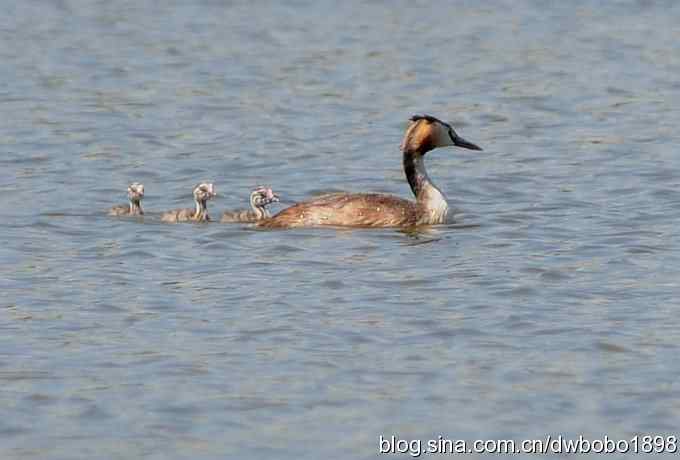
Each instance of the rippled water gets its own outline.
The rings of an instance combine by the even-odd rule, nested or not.
[[[636,434],[679,434],[680,318],[679,169],[677,127],[680,123],[680,8],[676,2],[376,2],[104,2],[57,0],[44,2],[6,2],[0,21],[0,218],[0,408],[0,456],[4,459],[182,459],[317,459],[376,458],[379,436],[519,439],[548,435],[629,437]],[[458,211],[455,223],[414,234],[391,230],[331,230],[259,231],[240,225],[162,225],[153,212],[191,204],[190,186],[206,178],[214,181],[221,196],[210,204],[214,213],[244,205],[254,184],[269,183],[290,203],[325,190],[374,190],[409,196],[398,149],[407,117],[424,111],[453,122],[462,136],[482,146],[485,152],[443,149],[427,156],[430,173]],[[106,208],[125,201],[125,186],[134,179],[145,183],[147,217],[141,221],[106,217]]]

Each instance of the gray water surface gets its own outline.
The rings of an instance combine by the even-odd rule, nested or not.
[[[0,456],[4,459],[365,459],[378,457],[379,435],[416,439],[522,439],[552,435],[625,438],[638,434],[677,434],[680,423],[680,235],[676,227],[680,210],[678,136],[680,121],[680,4],[675,2],[597,1],[329,2],[114,1],[57,0],[40,2],[4,2],[0,23],[0,406]],[[213,180],[220,196],[209,205],[214,214],[245,205],[252,186],[271,184],[289,204],[327,190],[378,191],[409,197],[398,147],[409,115],[426,112],[452,122],[461,136],[484,147],[483,152],[444,148],[428,155],[429,172],[457,212],[453,223],[412,233],[392,229],[259,231],[242,225],[160,224],[157,212],[191,204],[191,187],[200,180]],[[125,202],[125,187],[133,180],[146,184],[145,219],[118,219],[105,216],[109,206]]]

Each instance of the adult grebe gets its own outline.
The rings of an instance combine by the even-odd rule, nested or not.
[[[456,146],[474,150],[482,150],[480,147],[458,136],[450,124],[428,115],[416,115],[411,118],[401,145],[404,171],[409,184],[416,198],[415,202],[389,195],[372,193],[337,193],[324,195],[292,206],[283,210],[271,218],[259,221],[258,226],[273,228],[332,226],[388,227],[439,224],[445,222],[448,210],[448,205],[444,195],[431,181],[425,169],[424,157],[427,152],[439,147]]]
[[[113,207],[109,210],[108,214],[112,216],[124,216],[143,215],[144,213],[141,205],[141,201],[144,196],[144,185],[140,183],[134,182],[128,186],[127,191],[129,201],[129,205],[118,205]]]
[[[193,192],[194,199],[196,204],[195,209],[186,208],[173,210],[165,212],[161,215],[161,221],[170,223],[191,221],[195,222],[202,221],[210,221],[207,208],[207,201],[216,196],[215,188],[212,183],[200,183],[194,187]]]
[[[250,203],[252,210],[246,210],[228,211],[224,213],[221,219],[221,223],[250,223],[271,217],[267,207],[271,203],[280,201],[278,195],[274,193],[272,189],[268,187],[259,186],[250,193]]]

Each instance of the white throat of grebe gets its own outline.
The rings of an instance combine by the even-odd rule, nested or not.
[[[417,200],[428,210],[427,220],[431,222],[436,222],[440,223],[446,220],[449,208],[447,200],[444,194],[432,181],[429,176],[425,167],[424,159],[424,155],[417,155],[414,160],[416,183],[419,190],[416,196]]]
[[[198,219],[204,219],[207,215],[207,201],[211,199],[216,196],[215,186],[211,183],[201,183],[195,187],[193,193],[196,205],[196,209],[194,217]]]
[[[141,215],[144,214],[141,202],[144,196],[144,185],[140,183],[135,182],[128,186],[128,195],[131,215],[137,214]]]
[[[426,223],[444,223],[449,208],[445,196],[434,184],[430,178],[425,167],[424,158],[425,154],[431,150],[441,147],[456,146],[474,150],[482,150],[478,146],[460,137],[449,124],[430,116],[425,115],[411,117],[412,124],[408,129],[402,142],[403,166],[408,181],[417,201],[426,211],[423,218]]]

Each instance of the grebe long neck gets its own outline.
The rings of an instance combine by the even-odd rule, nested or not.
[[[250,196],[250,204],[253,212],[257,220],[264,218],[264,213],[262,209],[259,205],[259,192],[257,191],[253,191]]]
[[[416,198],[416,201],[423,207],[429,223],[441,223],[446,219],[446,215],[448,211],[448,204],[444,195],[434,184],[427,173],[424,162],[424,153],[404,150],[403,155],[403,167],[409,184]]]
[[[207,201],[205,200],[197,199],[195,200],[196,206],[196,210],[194,216],[195,220],[208,220],[207,209]]]
[[[254,214],[257,220],[259,220],[271,217],[271,216],[265,205],[261,204],[261,203],[257,205],[251,203],[252,205],[252,211]]]
[[[426,191],[430,194],[438,194],[445,201],[444,195],[434,184],[430,178],[425,167],[423,154],[416,152],[411,152],[405,151],[403,155],[403,167],[409,184],[417,200],[422,198]]]
[[[269,212],[266,208],[267,204],[263,204],[260,193],[259,191],[253,191],[250,196],[250,204],[255,216],[257,220],[268,218],[271,216]]]
[[[142,215],[144,214],[143,209],[141,205],[141,200],[131,199],[129,200],[130,210],[130,215]]]

